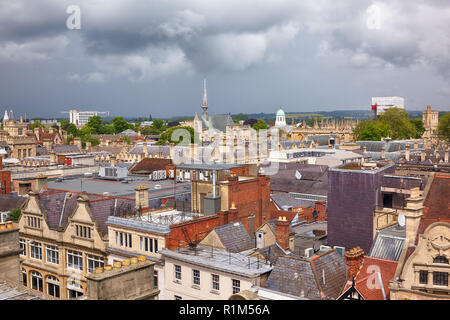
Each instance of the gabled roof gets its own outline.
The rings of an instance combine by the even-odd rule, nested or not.
[[[52,191],[50,192],[45,192],[38,195],[39,204],[46,216],[49,228],[57,230],[59,228],[65,229],[67,227],[69,218],[74,212],[77,206],[77,199],[80,193],[60,191],[62,192]],[[89,199],[88,206],[91,211],[93,219],[98,223],[100,233],[104,236],[107,232],[106,221],[109,216],[119,216],[134,211],[135,201],[131,199],[103,197],[104,196],[91,194],[87,196]]]
[[[149,158],[144,158],[139,162],[134,165],[130,170],[132,173],[144,173],[148,174],[154,171],[159,170],[165,170],[166,166],[172,163],[173,162],[169,159]]]
[[[346,264],[344,258],[335,250],[331,250],[323,254],[314,257],[310,259],[299,258],[294,256],[280,256],[277,261],[267,281],[266,288],[295,296],[316,300],[325,299],[336,299],[339,295],[344,287],[347,279],[346,272]]]
[[[360,270],[355,279],[355,288],[365,300],[389,300],[389,281],[393,279],[394,277],[398,262],[375,258],[366,256]],[[351,282],[349,280],[344,290],[344,294],[351,286]],[[380,280],[383,285],[380,285]]]
[[[214,230],[224,246],[226,250],[237,253],[250,249],[254,247],[253,242],[250,236],[242,224],[243,223],[230,223],[225,225],[219,226],[214,228]]]
[[[21,206],[26,200],[26,197],[19,196],[11,194],[0,194],[0,211],[9,211]]]
[[[447,199],[450,199],[450,175],[446,174],[435,174],[430,189],[427,194],[424,204],[423,215],[420,222],[417,234],[416,245],[418,241],[418,235],[423,234],[428,226],[435,222],[442,221],[450,222],[450,201]]]

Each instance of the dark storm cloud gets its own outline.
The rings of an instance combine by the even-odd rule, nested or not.
[[[317,72],[326,60],[332,68],[343,64],[350,74],[355,70],[377,72],[381,82],[392,69],[404,73],[409,70],[419,70],[443,77],[433,82],[433,91],[445,97],[450,78],[450,3],[446,0],[381,0],[377,1],[359,0],[338,1],[328,0],[255,0],[251,1],[233,0],[179,0],[175,1],[109,0],[20,0],[14,1],[0,0],[0,65],[15,66],[31,79],[42,77],[42,70],[36,71],[41,65],[47,75],[72,86],[84,84],[113,85],[112,90],[125,87],[125,83],[137,84],[191,75],[260,76],[272,65],[277,66],[283,81],[295,81],[306,72]],[[66,25],[68,5],[79,5],[81,9],[81,30],[67,30]],[[369,8],[377,8],[380,20],[379,28],[368,28]],[[342,71],[334,70],[327,77],[341,83]],[[264,75],[268,78],[274,77],[273,73]],[[318,95],[319,100],[326,97]]]

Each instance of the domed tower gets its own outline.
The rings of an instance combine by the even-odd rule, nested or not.
[[[280,108],[276,114],[276,117],[275,126],[280,127],[285,127],[286,125],[285,112]]]

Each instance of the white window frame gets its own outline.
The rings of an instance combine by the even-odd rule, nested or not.
[[[174,276],[175,280],[181,281],[182,280],[182,276],[181,267],[180,265],[174,265]],[[176,276],[179,275],[179,277]],[[178,269],[180,270],[177,270]]]
[[[216,274],[211,274],[211,278],[212,290],[215,291],[220,291],[220,276]],[[217,279],[214,278],[217,277]]]
[[[32,241],[30,244],[30,258],[38,260],[42,260],[42,245],[40,242]],[[40,257],[37,257],[38,256]]]
[[[42,274],[41,274],[38,272],[33,270],[31,271],[30,272],[30,287],[35,290],[43,292],[43,281]],[[35,288],[33,288],[33,278],[37,278],[38,280],[36,281],[37,285],[37,287]],[[40,278],[40,282],[39,281]],[[40,287],[39,285],[40,284]]]
[[[23,251],[19,254],[23,256],[27,256],[26,241],[25,239],[20,238],[19,241],[20,247],[22,250]]]
[[[193,285],[201,286],[200,285],[200,270],[196,269],[192,269],[192,281]]]
[[[67,268],[74,270],[84,271],[83,270],[83,253],[78,251],[72,250],[67,250]],[[70,264],[70,257],[72,257],[72,261]],[[79,261],[77,262],[79,263],[75,263],[75,260]]]
[[[46,277],[47,290],[47,294],[54,297],[59,298],[61,297],[61,289],[59,279],[54,276],[49,275],[49,276]],[[58,286],[58,296],[50,294],[49,285]]]
[[[104,267],[104,259],[103,257],[89,254],[87,256],[87,269],[89,273],[93,273],[97,267]],[[92,263],[92,268],[91,266]]]
[[[235,294],[241,291],[240,284],[240,280],[236,279],[232,279],[232,293]]]
[[[58,247],[50,245],[46,245],[46,261],[49,263],[55,264],[59,264],[59,251]]]

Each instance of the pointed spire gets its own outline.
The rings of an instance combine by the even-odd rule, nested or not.
[[[9,119],[8,111],[6,109],[5,112],[3,120],[4,121],[10,120]]]
[[[203,116],[207,117],[208,111],[207,93],[206,86],[206,79],[204,79],[203,88],[203,98],[202,102]]]

